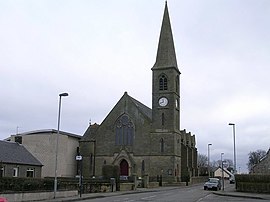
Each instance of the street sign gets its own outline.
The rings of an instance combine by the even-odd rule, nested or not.
[[[76,156],[76,161],[81,161],[82,160],[82,156]]]

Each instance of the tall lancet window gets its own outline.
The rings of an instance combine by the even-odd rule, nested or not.
[[[133,145],[134,135],[134,125],[128,116],[128,115],[125,114],[123,115],[117,119],[115,127],[115,133],[116,131],[115,138],[115,144],[118,145]]]
[[[164,113],[162,113],[161,120],[162,126],[164,126],[165,122],[165,117]]]
[[[162,137],[160,140],[160,152],[163,153],[164,151],[164,139]]]
[[[159,79],[159,90],[167,90],[168,88],[168,84],[167,77],[165,75],[161,75],[161,77]]]

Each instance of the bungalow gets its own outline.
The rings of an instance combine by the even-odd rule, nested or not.
[[[34,157],[24,146],[18,143],[14,142],[4,141],[0,140],[0,177],[21,177],[40,178],[41,176],[42,166],[43,166],[41,162]]]

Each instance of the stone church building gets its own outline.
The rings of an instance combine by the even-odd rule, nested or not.
[[[120,176],[130,176],[134,175],[141,177],[148,176],[150,180],[162,176],[164,182],[174,182],[185,181],[186,177],[191,177],[197,175],[197,152],[195,136],[185,130],[180,130],[180,89],[179,82],[180,72],[177,63],[173,39],[167,4],[166,2],[165,6],[158,47],[155,64],[152,68],[152,109],[132,97],[126,91],[123,95],[100,125],[96,124],[90,125],[80,141],[80,153],[83,157],[83,177],[102,176],[102,165],[118,165],[120,169]]]

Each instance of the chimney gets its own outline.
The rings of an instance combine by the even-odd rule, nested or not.
[[[22,136],[15,136],[15,142],[21,144],[22,144]]]

